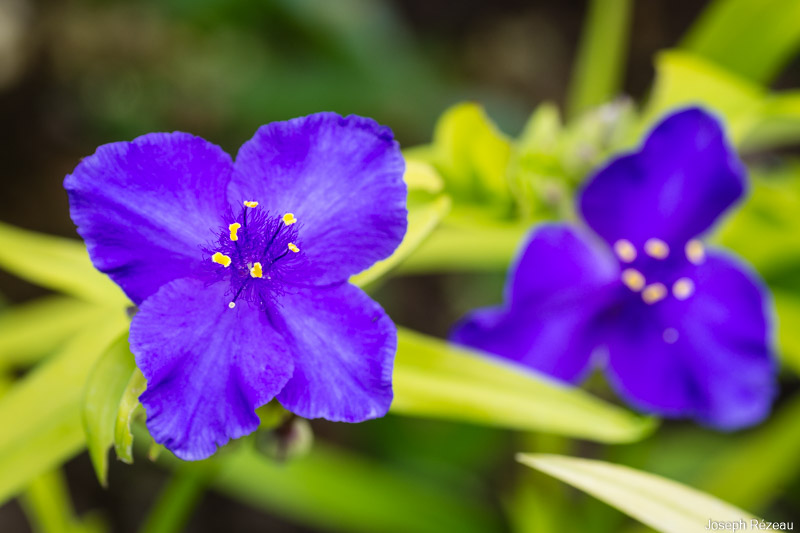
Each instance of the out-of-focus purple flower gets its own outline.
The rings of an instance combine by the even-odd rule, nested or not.
[[[133,141],[103,145],[65,178],[73,218],[96,267],[110,276],[140,308],[131,325],[130,346],[148,383],[141,397],[152,436],[184,460],[204,459],[229,440],[252,432],[260,422],[253,410],[276,397],[283,406],[301,417],[356,422],[384,415],[392,400],[391,378],[397,331],[383,309],[347,279],[393,253],[406,231],[404,161],[390,130],[367,118],[321,113],[261,127],[240,149],[235,162],[218,147],[198,137],[179,132],[147,134]]]
[[[578,208],[589,229],[562,224],[544,225],[533,231],[511,271],[506,288],[505,306],[474,311],[456,326],[451,337],[458,342],[516,361],[567,382],[582,381],[594,364],[605,366],[611,383],[622,396],[639,409],[671,417],[693,417],[701,423],[723,429],[733,429],[757,423],[768,414],[775,392],[776,365],[771,350],[771,312],[768,292],[762,281],[740,261],[720,251],[706,249],[698,238],[744,193],[746,170],[725,139],[720,123],[702,109],[689,108],[668,116],[652,130],[640,150],[614,159],[591,178],[580,195]]]

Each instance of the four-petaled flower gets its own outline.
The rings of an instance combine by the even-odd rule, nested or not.
[[[390,130],[367,118],[321,113],[261,127],[240,149],[234,163],[220,147],[186,133],[152,133],[127,142],[103,145],[65,178],[73,218],[96,267],[110,276],[140,308],[132,321],[129,344],[148,385],[140,399],[146,410],[148,428],[155,439],[185,460],[204,459],[229,440],[252,432],[260,421],[253,410],[276,398],[285,408],[302,417],[354,422],[385,415],[392,400],[391,378],[397,331],[381,307],[347,279],[393,253],[406,231],[404,161]]]
[[[570,383],[584,378],[594,362],[606,366],[610,383],[629,402],[640,409],[672,417],[692,417],[704,424],[729,430],[756,423],[766,417],[775,393],[776,366],[771,349],[771,311],[765,286],[756,275],[731,256],[706,248],[698,238],[744,193],[746,170],[725,139],[720,123],[701,109],[689,108],[670,115],[654,128],[639,151],[616,158],[591,178],[580,195],[578,208],[590,230],[563,224],[546,225],[534,230],[510,272],[504,307],[476,310],[455,327],[452,337],[458,342],[516,361]]]

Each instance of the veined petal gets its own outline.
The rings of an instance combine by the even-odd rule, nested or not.
[[[397,347],[396,328],[383,309],[360,289],[348,283],[326,287],[305,287],[288,290],[278,301],[279,307],[274,322],[283,324],[284,334],[295,356],[294,375],[278,396],[280,403],[287,409],[304,418],[323,418],[333,421],[357,422],[382,416],[387,412],[393,397],[391,384],[394,355]]]
[[[303,275],[304,281],[322,285],[340,282],[389,256],[400,243],[406,231],[406,187],[403,181],[404,161],[390,129],[381,126],[371,119],[354,116],[343,117],[327,112],[262,126],[239,150],[228,194],[231,204],[238,207],[245,200],[258,200],[259,208],[275,214],[292,213],[298,221],[301,253],[308,263]]]
[[[563,225],[550,225],[540,227],[532,233],[511,273],[507,287],[506,307],[478,310],[468,315],[453,329],[452,340],[523,364],[564,381],[577,382],[585,375],[594,346],[590,328],[595,315],[605,303],[610,289],[617,286],[619,271],[617,264],[607,247],[582,230]]]
[[[580,197],[579,207],[585,221],[610,244],[625,239],[641,250],[648,239],[659,239],[676,248],[702,233],[744,193],[746,169],[725,137],[721,124],[710,114],[698,108],[689,108],[668,116],[652,130],[639,151],[616,158],[596,173],[588,182]]]
[[[207,458],[228,441],[252,433],[260,422],[253,410],[270,401],[283,387],[293,372],[293,358],[282,336],[272,328],[265,313],[255,304],[240,300],[233,309],[228,308],[227,283],[217,283],[207,287],[193,278],[171,281],[143,303],[131,325],[130,344],[137,364],[147,379],[147,390],[139,397],[147,413],[147,425],[154,439],[186,461]]]
[[[670,297],[652,306],[641,303],[629,307],[598,330],[605,336],[604,344],[608,347],[612,382],[624,397],[644,410],[668,416],[692,417],[704,424],[723,429],[736,429],[757,423],[767,416],[776,392],[776,364],[770,347],[772,322],[767,290],[757,276],[742,268],[738,262],[713,251],[703,264],[686,272],[694,281],[694,293],[683,301]]]
[[[202,139],[184,132],[146,134],[130,142],[120,142],[100,146],[94,154],[84,159],[63,182],[69,195],[71,216],[86,244],[94,265],[113,279],[137,305],[167,282],[190,275],[201,260],[200,248],[214,237],[212,231],[228,208],[225,191],[229,180],[232,166],[230,157],[218,147]]]

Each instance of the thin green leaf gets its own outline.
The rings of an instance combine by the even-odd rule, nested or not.
[[[109,315],[106,319],[81,330],[61,351],[37,367],[18,382],[0,398],[0,427],[4,428],[0,435],[0,503],[6,501],[38,475],[53,468],[79,451],[85,443],[80,412],[83,387],[94,363],[109,343],[121,333],[128,323],[121,311],[119,316]]]
[[[710,519],[721,522],[736,522],[743,519],[748,525],[755,518],[746,512],[705,493],[665,478],[630,468],[601,461],[547,454],[517,454],[517,461],[557,478],[601,500],[658,531],[666,533],[706,532]]]
[[[131,376],[126,386],[119,404],[116,419],[114,434],[114,441],[115,451],[118,459],[130,465],[133,461],[132,445],[134,436],[130,428],[134,413],[140,404],[138,399],[141,394],[146,388],[146,380],[144,376],[137,367]]]
[[[29,282],[90,301],[115,305],[125,305],[128,301],[119,288],[106,276],[95,269],[90,261],[84,245],[79,241],[37,233],[0,223],[0,267]]]
[[[505,271],[516,253],[520,242],[530,229],[530,223],[506,223],[488,218],[484,212],[478,212],[461,208],[452,212],[437,227],[397,268],[397,272],[407,274],[452,272]]]
[[[565,386],[523,369],[431,337],[400,328],[393,383],[395,395],[391,411],[397,414],[458,420],[487,425],[559,434],[604,442],[628,442],[640,439],[654,428],[654,419],[637,416],[625,410],[606,403],[577,388]]]
[[[27,303],[8,308],[0,313],[0,366],[9,365],[19,366],[32,364],[42,357],[51,353],[63,344],[64,340],[87,323],[98,320],[108,310],[84,301],[62,296],[49,296]]]
[[[570,116],[574,117],[591,108],[605,103],[613,99],[618,94],[623,77],[633,2],[629,0],[594,0],[589,3],[589,8],[581,39],[570,87],[568,106]]]
[[[717,0],[708,7],[688,33],[682,45],[686,49],[706,58],[737,74],[759,83],[769,83],[800,48],[800,3],[796,0]]]
[[[412,475],[403,469],[392,467],[318,442],[307,456],[287,463],[276,463],[259,454],[250,446],[243,445],[218,454],[214,460],[218,474],[209,481],[210,487],[239,500],[310,526],[327,530],[372,533],[378,531],[386,533],[439,533],[444,532],[475,533],[500,530],[501,526],[495,511],[483,501],[461,488],[442,486]],[[160,460],[163,464],[179,468],[186,465],[170,454],[162,454]]]
[[[360,286],[365,286],[375,281],[399,264],[417,248],[434,229],[449,211],[451,203],[449,197],[443,195],[426,203],[414,204],[409,204],[408,213],[408,227],[407,232],[402,242],[390,257],[375,264],[367,270],[351,278],[351,282]]]
[[[778,317],[778,345],[780,349],[780,354],[784,362],[793,369],[795,373],[800,374],[800,335],[798,335],[797,326],[800,322],[800,295],[786,291],[780,290],[773,290],[773,295]]]
[[[136,368],[133,356],[130,352],[127,331],[110,345],[94,366],[87,380],[82,405],[82,414],[88,449],[100,485],[107,486],[108,450],[115,442],[115,428],[120,403],[127,386]]]
[[[432,165],[425,161],[406,158],[406,167],[404,175],[404,180],[410,192],[417,191],[423,191],[432,194],[439,194],[444,188],[444,181]]]
[[[750,129],[745,134],[741,144],[742,150],[753,151],[798,144],[800,140],[800,91],[795,90],[772,95],[765,98],[760,107],[757,119]]]
[[[54,470],[42,474],[32,481],[20,498],[21,505],[31,523],[31,528],[37,533],[100,533],[108,529],[97,514],[91,513],[78,519],[71,503],[65,478],[60,470]]]

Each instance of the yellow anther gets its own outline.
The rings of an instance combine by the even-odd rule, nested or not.
[[[282,219],[285,225],[288,226],[293,224],[297,222],[297,218],[296,220],[294,213],[287,213],[283,215]]]
[[[654,304],[661,300],[665,298],[667,294],[667,288],[661,283],[653,283],[645,287],[642,292],[642,298],[645,303],[650,304]]]
[[[212,261],[221,265],[227,268],[231,263],[231,258],[228,256],[220,252],[216,252],[216,253],[212,255]]]
[[[262,278],[263,273],[262,266],[260,262],[255,262],[251,268],[250,269],[250,273],[251,277],[256,278]]]
[[[639,271],[631,268],[629,268],[622,271],[621,276],[622,282],[631,290],[635,292],[641,291],[645,285],[645,278]]]
[[[655,238],[651,238],[646,241],[644,247],[646,254],[656,259],[664,259],[668,257],[670,251],[668,245],[663,241],[659,239]]]
[[[237,223],[229,224],[230,236],[231,241],[237,241],[238,239],[238,231],[241,227],[241,224]]]
[[[687,278],[680,278],[673,284],[672,288],[672,292],[675,297],[679,300],[684,300],[690,297],[694,292],[695,287],[694,283],[691,279]]]
[[[637,253],[635,248],[631,242],[625,239],[620,239],[614,243],[613,247],[616,254],[619,259],[624,262],[629,263],[633,262],[637,258]]]
[[[232,301],[232,303],[231,301],[228,305],[228,307],[231,309],[235,308],[236,303]]]
[[[299,248],[293,243],[289,242],[291,243],[288,243],[288,249],[295,253],[297,253],[299,252]]]
[[[699,265],[703,263],[705,259],[705,251],[703,243],[699,240],[693,239],[688,241],[685,247],[685,251],[687,259],[692,263],[696,265]]]
[[[245,206],[249,208],[254,208],[258,206],[258,202],[256,201],[245,201],[243,202],[244,206]]]

